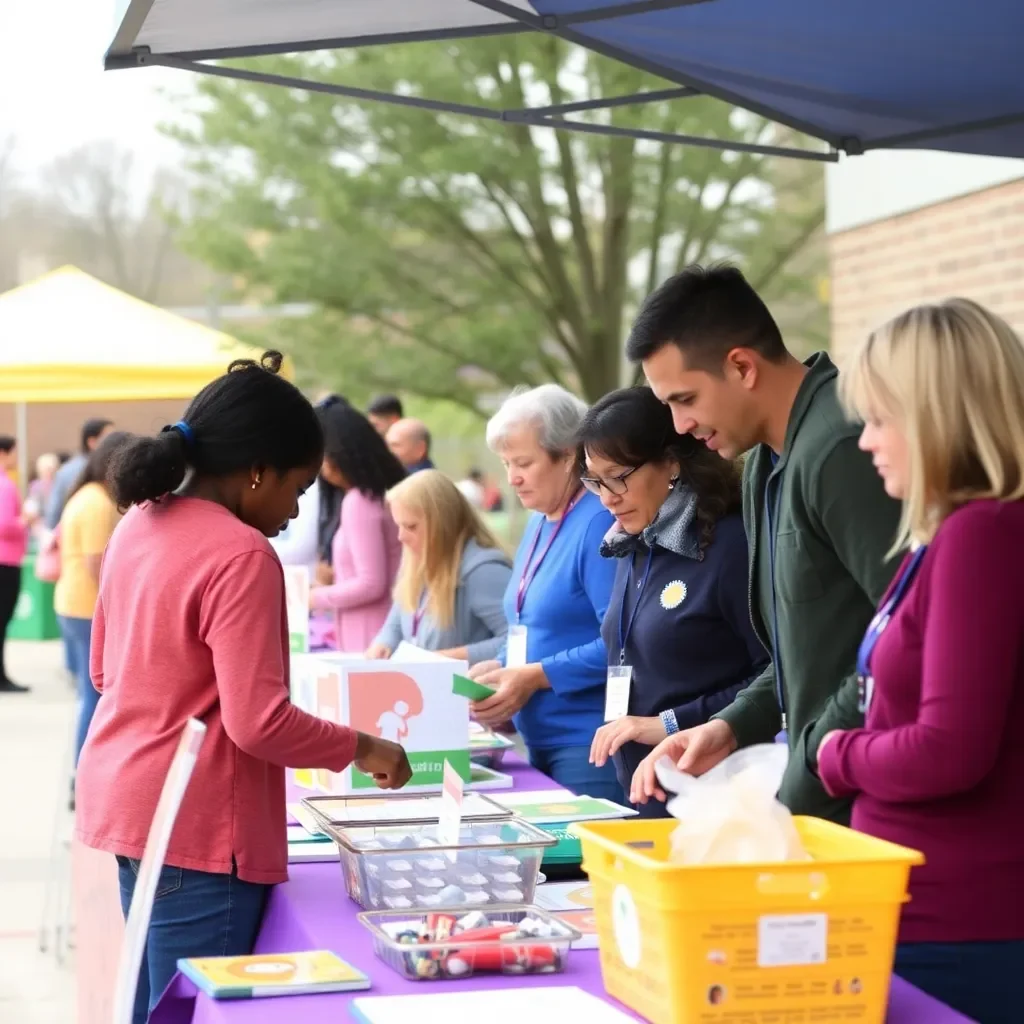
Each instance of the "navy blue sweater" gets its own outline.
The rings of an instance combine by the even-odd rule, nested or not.
[[[634,555],[617,558],[617,573],[602,630],[610,665],[619,664],[619,627],[625,598],[624,623],[628,623],[638,596],[640,601],[625,647],[625,663],[633,667],[629,715],[653,718],[668,709],[674,710],[680,730],[700,725],[732,702],[737,693],[762,672],[769,657],[753,630],[749,610],[747,543],[740,514],[732,514],[717,522],[713,540],[700,558],[666,549],[656,542],[647,583],[641,592],[637,586],[645,572],[649,549],[640,542]],[[627,793],[635,769],[651,748],[628,742],[614,758],[619,778]],[[666,807],[657,800],[638,808],[644,816],[664,816]],[[697,544],[697,523],[689,527],[690,540]]]

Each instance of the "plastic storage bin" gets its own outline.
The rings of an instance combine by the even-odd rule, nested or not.
[[[525,821],[515,818],[501,822],[463,822],[457,845],[445,845],[440,841],[438,826],[344,828],[326,826],[325,831],[335,840],[348,894],[362,909],[429,910],[451,907],[466,910],[501,904],[532,904],[544,850],[557,842],[554,838]]]
[[[359,921],[372,933],[375,955],[408,980],[464,980],[476,973],[513,975],[550,974],[564,972],[572,943],[581,937],[579,932],[537,907],[494,907],[485,910],[490,927],[505,922],[518,925],[527,918],[544,923],[552,932],[550,936],[520,937],[510,940],[482,940],[469,938],[477,929],[466,933],[467,939],[455,934],[443,941],[402,942],[399,937],[403,932],[409,935],[417,933],[424,920],[424,915],[414,916],[402,911],[366,912],[359,915]]]
[[[581,838],[584,869],[592,881],[603,979],[607,992],[654,1024],[802,1024],[855,1021],[859,1024],[884,1024],[899,914],[906,897],[910,867],[924,862],[921,854],[819,819],[796,817],[796,825],[812,861],[741,865],[676,865],[668,862],[669,838],[677,823],[673,820],[594,822],[571,827]]]

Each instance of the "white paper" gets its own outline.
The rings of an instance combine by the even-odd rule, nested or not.
[[[628,715],[632,673],[632,667],[628,665],[617,665],[608,667],[606,682],[605,723],[615,721]]]
[[[390,660],[394,662],[403,662],[408,663],[412,662],[435,661],[447,662],[455,660],[438,653],[417,646],[406,641],[401,641],[396,649],[392,654]]]
[[[527,627],[519,625],[514,625],[509,627],[506,639],[506,668],[519,668],[527,665]]]
[[[575,987],[512,987],[494,991],[437,992],[419,995],[363,997],[353,999],[352,1008],[357,1020],[367,1024],[408,1024],[412,1020],[443,1021],[447,1024],[518,1024],[563,1024],[571,1020],[585,1021],[589,1024],[632,1024],[634,1019],[603,999]]]
[[[758,922],[758,966],[763,967],[779,967],[812,965],[825,963],[827,959],[827,913],[784,915],[762,915]]]

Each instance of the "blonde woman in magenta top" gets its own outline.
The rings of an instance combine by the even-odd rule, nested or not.
[[[341,652],[362,653],[373,641],[386,620],[391,607],[391,594],[398,572],[402,551],[397,527],[385,501],[388,490],[406,478],[406,471],[364,415],[346,402],[332,396],[318,406],[316,412],[323,430],[325,450],[321,474],[327,482],[344,491],[340,514],[340,523],[332,544],[333,583],[312,588],[310,601],[312,611],[333,611],[335,620],[335,645]]]
[[[903,502],[902,523],[893,547],[906,556],[862,642],[857,660],[864,728],[826,733],[817,752],[818,771],[829,794],[854,797],[852,825],[860,831],[924,852],[925,864],[910,872],[910,901],[902,910],[894,972],[981,1024],[1015,1024],[1023,1018],[1018,990],[1024,963],[1024,836],[1024,602],[1024,343],[1005,321],[974,302],[959,298],[910,310],[873,332],[855,353],[840,379],[847,406],[864,424],[859,446],[870,453],[888,494]]]
[[[404,552],[389,616],[366,654],[372,658],[388,658],[403,641],[474,664],[494,658],[503,643],[508,628],[502,600],[511,574],[511,561],[458,488],[446,475],[430,468],[408,477],[388,492],[388,503],[397,525]]]

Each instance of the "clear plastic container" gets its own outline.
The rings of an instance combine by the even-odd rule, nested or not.
[[[515,747],[515,742],[508,737],[486,730],[471,732],[469,743],[470,756],[472,761],[495,769],[502,764],[508,751]]]
[[[461,980],[480,974],[528,975],[561,973],[565,970],[572,943],[580,938],[579,932],[538,907],[491,906],[485,909],[488,931],[505,922],[517,926],[527,919],[540,923],[549,934],[522,936],[507,940],[493,938],[472,940],[473,933],[481,934],[479,927],[466,932],[467,938],[462,940],[458,933],[443,941],[418,942],[418,935],[428,916],[399,911],[365,912],[358,916],[360,923],[369,930],[373,938],[375,955],[397,972],[410,981]],[[452,916],[465,916],[465,911],[453,911]]]
[[[352,900],[365,910],[424,911],[447,907],[468,910],[497,904],[522,905],[532,904],[544,851],[556,843],[555,838],[520,818],[496,822],[462,822],[458,844],[442,845],[437,824],[400,827],[388,826],[349,828],[326,826],[325,831],[336,841],[347,891]]]

